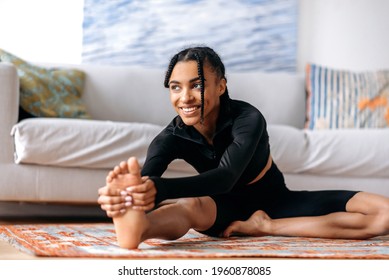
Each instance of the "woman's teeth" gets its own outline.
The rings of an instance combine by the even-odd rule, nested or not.
[[[196,107],[192,107],[188,108],[182,108],[182,109],[185,113],[189,113],[194,111],[198,108]]]

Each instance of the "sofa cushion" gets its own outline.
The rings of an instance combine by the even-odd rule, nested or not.
[[[308,64],[306,70],[307,106],[307,117],[306,128],[313,129],[361,128],[378,128],[389,127],[389,71],[363,72],[356,72],[333,69],[313,64]]]
[[[165,69],[151,69],[135,67],[80,64],[76,66],[87,74],[84,91],[82,97],[86,104],[89,112],[94,119],[127,122],[148,122],[164,126],[169,123],[176,114],[170,102],[169,91],[163,86]],[[305,102],[304,75],[300,73],[266,73],[257,71],[244,73],[227,73],[227,84],[231,99],[238,99],[246,101],[257,107],[264,115],[268,123],[277,124],[286,124],[300,128],[304,128],[305,118]],[[66,65],[59,65],[65,68]]]
[[[296,73],[274,73],[251,72],[247,73],[227,73],[229,93],[232,99],[239,99],[248,102],[256,107],[262,112],[266,119],[267,123],[272,124],[280,124],[293,126],[299,128],[303,128],[305,120],[305,101],[304,76]]]
[[[15,139],[15,163],[23,163],[69,167],[94,168],[110,169],[130,156],[137,156],[141,165],[143,165],[148,147],[154,137],[162,130],[161,126],[143,123],[126,123],[106,121],[37,118],[24,120],[13,127],[12,134]],[[288,173],[307,173],[325,175],[339,175],[355,177],[367,176],[372,177],[389,177],[389,150],[384,148],[389,138],[389,129],[372,129],[368,131],[355,129],[345,130],[327,130],[323,131],[301,130],[289,126],[277,125],[269,125],[268,129],[270,138],[271,149],[274,160],[282,171]],[[181,161],[177,161],[168,167],[172,170],[189,173],[193,172],[193,168]]]
[[[143,164],[147,148],[151,141],[158,133],[161,129],[161,127],[149,124],[131,123],[124,123],[105,121],[38,118],[24,120],[13,127],[12,134],[15,139],[15,162],[68,167],[101,168],[111,168],[131,155],[139,158]]]
[[[151,123],[164,126],[169,123],[176,114],[170,102],[169,93],[168,89],[164,88],[163,84],[165,69],[152,69],[135,67],[79,64],[77,68],[82,70],[87,74],[84,91],[82,97],[88,109],[88,112],[97,120],[108,120],[122,122],[132,122]]]
[[[338,175],[354,177],[389,177],[389,149],[387,149],[387,144],[389,137],[389,129],[369,129],[368,131],[360,129],[328,130],[300,130],[289,126],[275,125],[271,125],[268,127],[272,154],[275,161],[282,171],[288,173],[306,173],[337,176]]]
[[[14,126],[11,133],[15,141],[15,163],[23,163],[67,167],[93,168],[104,169],[111,169],[120,162],[126,160],[131,156],[136,156],[142,166],[144,163],[148,147],[151,142],[158,133],[162,130],[162,126],[144,123],[129,123],[105,121],[66,119],[48,118],[36,118],[34,119],[26,119]],[[172,171],[186,172],[192,174],[194,169],[183,161],[177,160],[168,167]]]
[[[90,118],[82,99],[81,94],[83,90],[85,75],[84,71],[74,69],[50,68],[45,68],[33,65],[5,51],[0,49],[0,61],[11,63],[16,67],[20,81],[20,105],[25,111],[34,116],[43,117],[82,118],[80,119]]]

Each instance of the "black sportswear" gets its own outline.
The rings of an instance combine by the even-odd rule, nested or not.
[[[283,175],[273,161],[271,167],[261,179],[254,183],[249,185],[266,166],[270,153],[269,139],[266,127],[266,122],[262,114],[254,106],[242,101],[232,100],[226,95],[221,98],[220,113],[212,146],[204,138],[193,126],[186,126],[178,115],[151,143],[142,172],[143,176],[147,175],[153,180],[157,189],[156,204],[165,199],[191,197],[209,196],[215,201],[217,209],[217,216],[214,225],[203,233],[217,236],[232,222],[238,220],[246,220],[257,210],[263,210],[272,218],[280,218],[302,216],[318,216],[340,211],[345,211],[346,203],[357,192],[345,191],[291,191],[286,187]],[[200,173],[196,176],[177,178],[160,178],[170,163],[176,159],[183,159],[194,167]]]
[[[270,151],[265,119],[257,109],[246,102],[228,99],[228,96],[221,99],[221,107],[215,135],[213,141],[213,145],[209,145],[205,139],[194,127],[185,125],[178,115],[154,140],[149,147],[146,161],[142,170],[142,175],[148,175],[155,183],[157,190],[157,203],[168,198],[175,198],[207,196],[226,193],[246,185],[258,175],[266,165]],[[182,159],[189,163],[200,173],[196,176],[180,178],[164,178],[160,177],[174,159]]]

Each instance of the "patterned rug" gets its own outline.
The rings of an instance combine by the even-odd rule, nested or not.
[[[75,258],[79,257],[92,258],[231,258],[235,257],[296,258],[349,259],[389,259],[389,236],[380,237],[367,240],[341,240],[306,238],[280,237],[234,237],[227,239],[209,237],[192,230],[180,239],[173,241],[166,241],[154,239],[143,242],[137,250],[128,250],[119,248],[116,243],[114,229],[112,223],[96,223],[92,224],[42,224],[20,225],[0,225],[0,239],[4,240],[23,251],[37,256],[54,257],[70,257]]]

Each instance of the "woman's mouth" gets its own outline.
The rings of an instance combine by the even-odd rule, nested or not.
[[[195,112],[196,111],[202,107],[200,106],[193,106],[189,107],[180,107],[180,110],[182,110],[184,114],[191,114]]]

